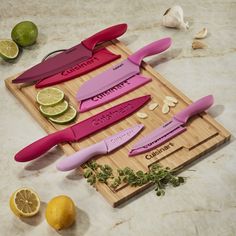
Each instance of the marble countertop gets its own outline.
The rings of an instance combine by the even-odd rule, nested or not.
[[[0,86],[0,141],[1,145],[0,152],[1,161],[0,170],[0,221],[1,235],[7,236],[76,235],[137,235],[164,235],[178,235],[182,236],[205,235],[236,235],[236,152],[235,142],[236,128],[235,124],[236,116],[235,102],[236,98],[236,72],[235,68],[236,56],[235,52],[236,26],[236,2],[228,0],[224,1],[211,0],[191,1],[182,1],[185,17],[191,27],[187,32],[161,27],[161,15],[176,1],[144,0],[82,1],[70,0],[48,1],[44,0],[32,1],[14,1],[2,0],[0,11],[0,38],[9,38],[11,30],[15,24],[23,20],[30,20],[36,23],[39,29],[39,35],[37,44],[28,49],[24,49],[20,57],[13,63],[8,63],[0,60],[1,81]],[[232,133],[231,141],[202,158],[184,171],[181,175],[188,177],[186,184],[178,188],[169,188],[164,197],[157,198],[152,190],[148,190],[115,209],[110,206],[99,193],[89,186],[81,176],[77,175],[67,178],[55,169],[54,162],[64,155],[57,147],[49,154],[39,168],[34,165],[17,163],[13,161],[14,154],[27,144],[46,134],[42,129],[18,101],[5,87],[4,82],[5,78],[20,72],[38,62],[49,52],[57,49],[70,47],[76,44],[81,40],[103,28],[125,21],[129,25],[128,32],[120,39],[133,51],[150,42],[162,37],[169,36],[173,38],[173,46],[169,51],[154,59],[146,59],[156,70],[190,98],[194,100],[208,94],[213,94],[215,98],[215,105],[208,111],[213,117]],[[66,194],[74,200],[77,206],[77,217],[76,224],[71,228],[65,231],[57,232],[48,226],[44,217],[44,210],[47,202],[53,197],[60,194]],[[15,217],[11,212],[8,204],[11,193],[21,186],[28,186],[33,188],[41,195],[42,207],[39,216],[26,220],[21,220]],[[194,34],[204,27],[208,27],[210,35],[203,41],[208,45],[208,49],[192,51],[191,45]]]

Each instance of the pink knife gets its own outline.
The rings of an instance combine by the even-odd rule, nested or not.
[[[129,154],[129,156],[132,156],[140,154],[151,150],[157,147],[166,142],[172,138],[185,131],[187,127],[184,127],[189,118],[202,112],[209,108],[213,103],[213,97],[211,94],[200,99],[193,103],[183,110],[175,115],[172,119],[143,138],[135,144]]]
[[[171,38],[163,38],[152,43],[144,47],[128,57],[128,58],[112,68],[108,69],[108,70],[84,83],[80,88],[78,92],[76,97],[78,101],[81,101],[89,99],[101,94],[119,84],[126,81],[134,76],[137,76],[140,72],[140,66],[143,58],[160,53],[168,49],[171,44]],[[138,83],[138,78],[137,81]]]
[[[120,24],[108,28],[103,30],[88,38],[84,40],[79,44],[71,48],[48,59],[34,66],[26,71],[14,80],[11,82],[16,83],[20,83],[37,81],[56,74],[76,65],[92,57],[95,46],[100,43],[114,39],[120,36],[126,32],[127,28],[127,24]]]
[[[126,129],[95,144],[81,150],[68,157],[64,158],[63,160],[58,162],[56,166],[58,170],[63,171],[68,171],[76,168],[80,166],[96,155],[100,155],[109,153],[121,146],[123,145],[130,140],[139,133],[144,126],[144,125],[140,124],[135,126],[131,128]]]
[[[139,97],[125,102],[110,108],[89,118],[78,123],[72,126],[67,128],[48,135],[40,139],[29,145],[20,151],[15,155],[15,160],[21,162],[26,162],[35,159],[43,154],[51,148],[56,145],[60,143],[77,141],[88,136],[89,135],[94,133],[111,125],[112,124],[121,120],[135,112],[150,100],[150,94],[145,96]]]

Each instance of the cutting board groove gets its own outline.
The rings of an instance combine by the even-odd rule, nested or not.
[[[159,161],[163,166],[168,166],[171,168],[181,168],[187,165],[206,153],[214,149],[231,138],[230,133],[210,116],[204,112],[200,115],[190,119],[187,125],[187,131],[174,138],[156,149],[148,153],[142,154],[132,158],[128,158],[128,153],[134,143],[139,139],[168,120],[175,114],[191,103],[191,100],[158,73],[147,63],[143,62],[142,65],[141,74],[147,77],[152,78],[151,82],[124,96],[110,103],[87,112],[79,114],[75,122],[81,121],[104,110],[122,102],[141,96],[149,94],[152,96],[152,102],[157,102],[160,106],[153,111],[148,111],[148,105],[139,110],[148,113],[148,119],[139,119],[135,114],[108,128],[100,132],[90,136],[78,142],[61,144],[60,145],[66,155],[72,154],[80,149],[88,146],[100,141],[105,138],[133,125],[140,123],[145,124],[145,129],[135,138],[118,150],[108,155],[96,157],[97,162],[104,164],[109,164],[114,170],[128,166],[136,170],[140,170],[147,171],[149,166]],[[69,126],[50,123],[47,119],[40,114],[35,98],[38,91],[33,85],[15,85],[10,81],[18,76],[16,75],[5,80],[6,86],[12,93],[20,101],[47,133],[51,133]],[[129,56],[132,52],[122,43],[115,39],[114,41],[102,44],[114,53],[121,54],[121,58],[111,63],[80,77],[55,86],[64,91],[66,97],[73,106],[77,107],[78,105],[75,99],[76,92],[83,83]],[[112,191],[107,185],[99,183],[96,186],[97,190],[104,196],[113,207],[115,207],[149,187],[150,184],[140,187],[132,187],[125,185],[120,186],[116,191]],[[168,114],[163,114],[161,111],[163,100],[166,95],[172,96],[178,98],[178,103],[176,107],[171,109]]]

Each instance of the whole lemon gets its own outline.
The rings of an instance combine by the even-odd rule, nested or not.
[[[16,42],[19,46],[24,47],[33,45],[36,41],[38,35],[38,31],[37,27],[33,22],[29,21],[23,21],[14,26],[11,33],[12,40]]]
[[[76,215],[76,211],[74,203],[70,197],[64,195],[60,195],[60,196],[55,197],[48,202],[46,209],[46,219],[49,225],[53,227],[54,229],[59,230],[70,227],[74,222],[75,220]]]

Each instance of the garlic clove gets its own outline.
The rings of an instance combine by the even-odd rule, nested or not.
[[[208,32],[207,30],[208,29],[204,27],[203,29],[196,34],[194,38],[197,39],[202,39],[206,37]]]
[[[174,97],[169,96],[165,96],[165,100],[168,100],[174,103],[178,103],[178,100]]]
[[[194,40],[192,44],[192,48],[195,50],[196,49],[202,49],[208,46],[204,43],[198,40]]]
[[[171,107],[175,107],[177,105],[173,102],[165,99],[163,102],[169,106]]]
[[[188,23],[189,22],[184,22],[183,15],[183,10],[181,6],[176,5],[166,10],[163,16],[162,21],[163,26],[173,28],[180,28],[187,29],[189,28]]]
[[[170,110],[168,105],[165,103],[164,104],[162,108],[162,113],[167,114],[169,111]]]
[[[159,106],[157,103],[154,103],[150,104],[148,108],[150,109],[148,110],[152,110],[151,111],[155,109]]]
[[[146,119],[148,116],[146,113],[139,112],[136,114],[139,118],[143,119]]]

